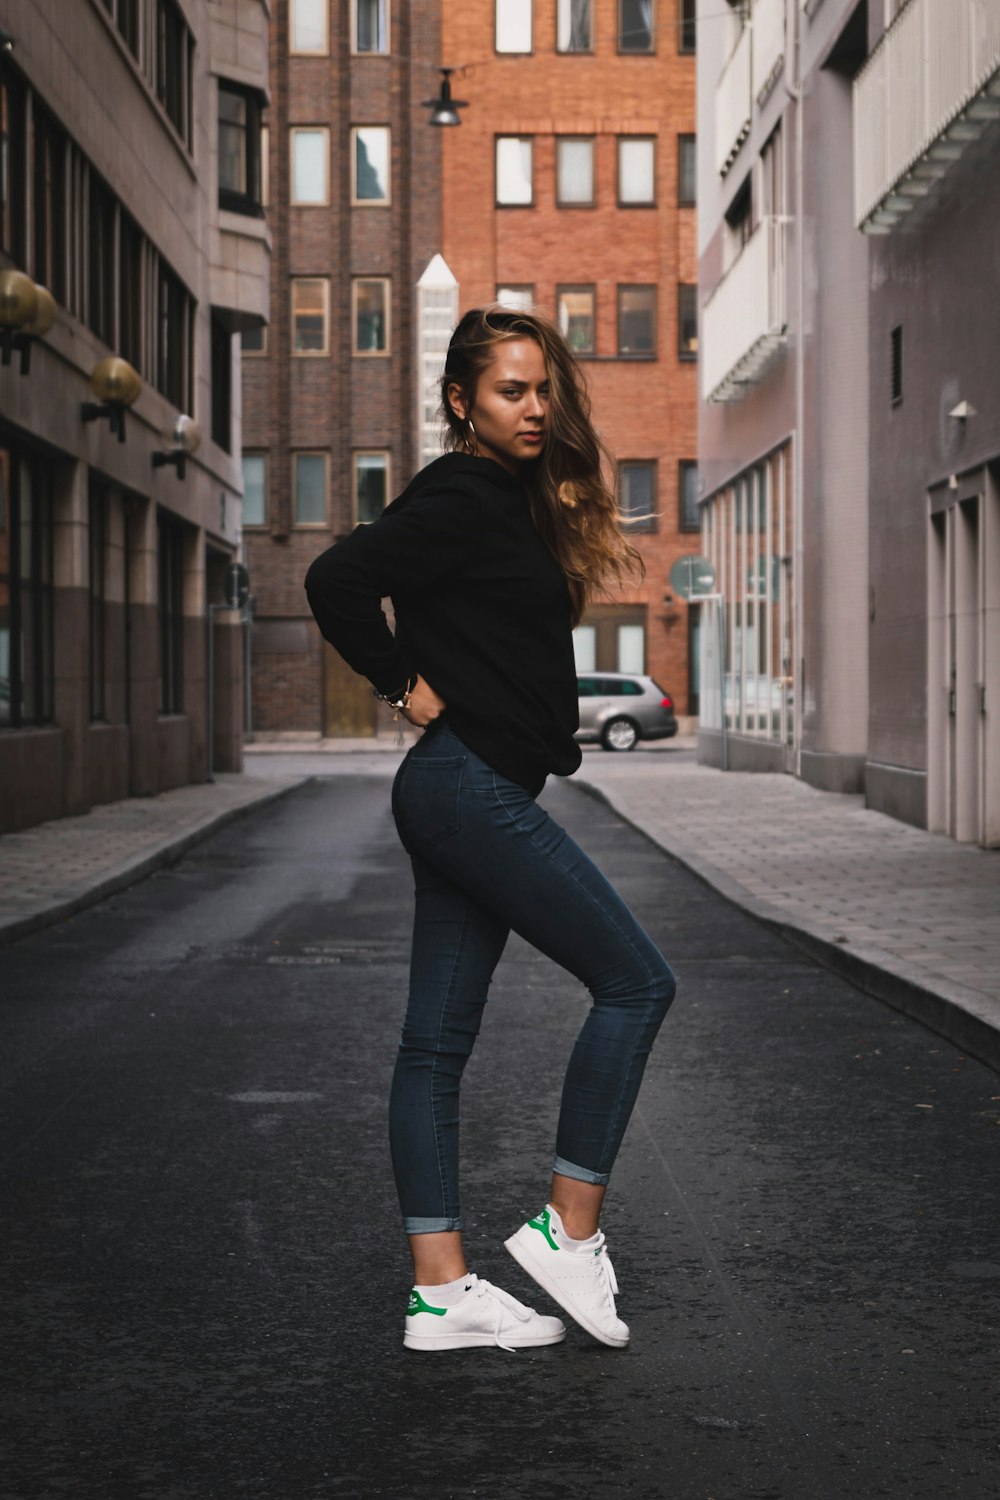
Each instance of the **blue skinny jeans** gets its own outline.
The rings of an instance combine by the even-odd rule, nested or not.
[[[392,804],[398,832],[413,864],[416,899],[408,1002],[390,1097],[391,1157],[407,1233],[461,1230],[458,1165],[460,1082],[481,1024],[490,981],[512,929],[580,979],[594,999],[571,1053],[563,1089],[556,1141],[555,1171],[583,1182],[606,1185],[637,1096],[649,1051],[675,993],[675,978],[666,961],[602,873],[524,788],[502,777],[470,750],[443,721],[434,722],[404,760],[394,782]]]

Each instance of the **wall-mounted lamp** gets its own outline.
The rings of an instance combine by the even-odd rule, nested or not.
[[[5,366],[10,365],[14,350],[19,349],[22,353],[22,373],[27,373],[24,337],[39,314],[39,289],[29,276],[17,270],[7,269],[0,272],[0,361]]]
[[[977,414],[977,410],[968,400],[962,400],[954,408],[949,411],[948,415],[952,418],[963,422]]]
[[[170,427],[164,430],[163,436],[168,451],[155,451],[152,455],[153,468],[174,465],[178,479],[185,479],[187,457],[198,450],[201,440],[201,430],[199,424],[189,416],[180,414]]]
[[[0,52],[9,53],[13,51],[15,44],[15,40],[12,34],[4,29],[0,28]]]
[[[110,356],[98,362],[91,373],[90,384],[98,402],[84,402],[81,407],[81,417],[85,423],[107,416],[111,434],[117,433],[120,443],[125,441],[125,410],[134,404],[142,389],[141,377],[128,362],[116,356]]]
[[[432,109],[430,124],[436,126],[457,126],[462,123],[457,110],[468,106],[468,101],[453,99],[451,93],[450,76],[455,70],[451,68],[441,68],[442,82],[439,96],[431,100],[423,101],[423,106]]]

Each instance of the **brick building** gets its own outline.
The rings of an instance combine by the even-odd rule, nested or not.
[[[328,735],[374,733],[375,707],[369,689],[318,636],[305,600],[302,583],[309,563],[325,546],[375,515],[421,465],[415,341],[419,280],[439,248],[439,132],[429,128],[421,100],[437,92],[439,43],[436,2],[389,5],[389,0],[355,0],[332,8],[327,0],[276,0],[271,29],[272,102],[268,121],[269,219],[275,229],[270,328],[244,340],[244,539],[255,604],[252,677],[253,732]]]
[[[0,830],[17,828],[131,794],[147,795],[242,764],[242,633],[238,613],[225,608],[225,576],[239,546],[241,508],[239,367],[234,334],[267,318],[269,238],[259,204],[259,123],[267,95],[267,5],[261,0],[45,0],[5,0],[0,19],[0,540]],[[183,452],[177,436],[192,418],[203,430],[198,452]]]
[[[465,308],[493,299],[531,304],[561,324],[585,369],[597,426],[620,464],[620,503],[647,568],[645,584],[590,610],[576,636],[580,667],[651,672],[675,697],[680,714],[697,712],[696,691],[688,676],[698,612],[673,595],[668,579],[675,558],[698,550],[696,370],[695,89],[693,4],[673,0],[471,0],[443,9],[442,60],[461,67],[454,91],[469,100],[461,128],[443,132],[443,249]]]

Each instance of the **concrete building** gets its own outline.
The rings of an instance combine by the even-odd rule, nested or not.
[[[701,758],[733,769],[789,770],[822,789],[865,791],[869,805],[916,823],[989,845],[1000,838],[1000,754],[989,705],[998,690],[998,412],[995,192],[1000,144],[1000,3],[982,0],[743,0],[724,9],[704,0],[699,37],[699,262],[702,383],[699,425],[704,549],[715,570],[712,630],[700,740]]]
[[[254,599],[252,731],[310,736],[374,733],[376,706],[369,689],[319,636],[304,598],[303,579],[313,557],[361,521],[373,519],[425,460],[419,408],[418,310],[431,294],[417,288],[440,246],[439,131],[430,128],[422,100],[438,93],[438,0],[391,6],[388,0],[358,0],[334,8],[325,0],[275,0],[271,32],[273,98],[268,120],[269,216],[275,235],[270,329],[244,338],[244,540]]]
[[[237,612],[225,610],[227,568],[238,555],[241,528],[240,397],[234,333],[267,319],[269,236],[260,208],[259,127],[267,95],[267,5],[257,0],[3,0],[0,40],[0,588],[0,829],[16,828],[131,794],[147,795],[242,764],[242,633]],[[192,453],[190,424],[201,424],[201,448]]]
[[[698,549],[696,433],[697,375],[695,200],[695,35],[693,6],[678,0],[558,0],[473,0],[443,9],[442,62],[460,67],[453,89],[469,101],[461,128],[443,132],[443,249],[464,309],[494,300],[534,306],[560,324],[581,361],[590,387],[595,421],[620,464],[620,504],[647,568],[646,583],[591,608],[577,633],[577,660],[581,669],[648,671],[674,696],[679,714],[697,713],[697,683],[689,680],[689,659],[697,660],[697,615],[670,588],[673,561]]]

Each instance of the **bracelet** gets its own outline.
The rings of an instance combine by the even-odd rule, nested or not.
[[[387,704],[395,710],[397,719],[399,712],[408,709],[411,696],[417,681],[417,675],[414,674],[408,678],[404,687],[399,693],[383,693],[377,689],[373,689],[373,697]]]

